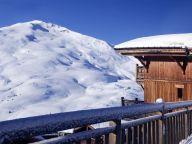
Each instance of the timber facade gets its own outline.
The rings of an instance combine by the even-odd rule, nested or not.
[[[192,62],[191,49],[185,48],[179,48],[174,47],[166,48],[161,47],[159,48],[153,47],[155,48],[149,47],[151,48],[129,48],[115,49],[123,55],[129,55],[134,56],[140,61],[144,68],[144,70],[140,70],[143,68],[141,66],[137,66],[136,76],[136,80],[144,89],[144,98],[145,102],[154,103],[157,99],[161,98],[166,102],[172,102],[190,100],[192,99]]]

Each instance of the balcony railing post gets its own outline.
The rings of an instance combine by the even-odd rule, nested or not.
[[[122,135],[121,124],[121,120],[117,120],[115,121],[114,121],[116,125],[116,144],[121,144],[122,142]]]
[[[188,119],[189,111],[188,107],[186,107],[185,118],[185,138],[187,138],[188,137],[190,133],[189,132],[189,123]]]
[[[124,106],[125,106],[125,101],[124,103],[125,98],[123,97],[121,97],[121,105]]]
[[[162,142],[160,143],[164,144],[168,144],[168,139],[167,134],[168,136],[167,125],[165,115],[165,103],[163,103],[162,112],[161,110],[162,116],[161,122],[162,120],[161,124],[162,122],[161,126],[162,124]]]

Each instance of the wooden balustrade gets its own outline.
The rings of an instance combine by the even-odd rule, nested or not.
[[[111,127],[107,127],[90,130],[62,136],[61,135],[57,137],[35,142],[34,144],[102,144],[177,144],[183,139],[187,138],[192,132],[192,101],[187,101],[183,102],[172,103],[150,104],[140,104],[129,106],[110,108],[97,109],[93,110],[79,111],[74,112],[40,116],[28,118],[0,122],[0,143],[3,144],[18,144],[22,144],[31,142],[30,139],[37,136],[42,136],[42,138],[44,134],[52,134],[59,131],[82,126],[105,122],[113,121],[115,125]],[[145,115],[145,117],[139,118],[132,120],[127,121],[126,118],[128,118],[141,115]]]

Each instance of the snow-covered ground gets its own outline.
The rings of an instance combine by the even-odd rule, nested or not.
[[[179,144],[192,144],[192,135],[191,135],[186,139],[181,141]]]
[[[128,48],[145,47],[173,47],[192,48],[192,33],[186,33],[184,34],[173,34],[161,35],[145,37],[134,39],[120,44],[115,46],[115,48]]]
[[[133,58],[122,56],[116,53],[110,45],[103,41],[71,31],[69,29],[52,24],[39,21],[30,21],[32,22],[20,23],[0,29],[0,112],[0,121],[5,120],[44,114],[95,108],[104,107],[116,106],[120,105],[120,97],[124,96],[124,97],[132,99],[136,97],[143,99],[143,93],[142,89],[135,81],[135,61]]]

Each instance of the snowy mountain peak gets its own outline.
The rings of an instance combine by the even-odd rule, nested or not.
[[[29,23],[36,24],[46,23],[44,21],[38,20],[31,20],[33,21],[29,21]]]
[[[0,120],[6,119],[10,119],[35,115],[52,113],[84,109],[120,105],[120,96],[128,97],[132,99],[139,96],[143,98],[142,88],[137,85],[134,81],[134,76],[135,64],[131,58],[121,56],[114,51],[113,48],[103,41],[71,31],[63,27],[53,24],[35,20],[30,22],[16,24],[8,27],[0,28],[0,110]]]

